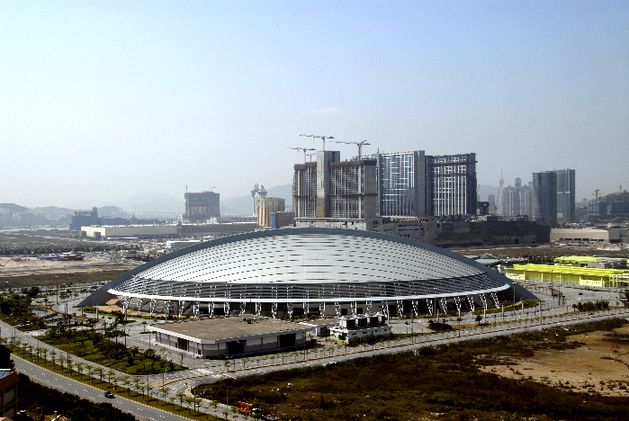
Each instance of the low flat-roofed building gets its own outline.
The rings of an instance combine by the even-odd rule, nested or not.
[[[20,379],[17,373],[11,369],[0,369],[0,416],[12,418],[17,414],[18,392],[18,383]]]
[[[607,229],[591,228],[555,228],[551,229],[550,238],[550,242],[565,241],[596,241],[610,243],[617,243],[621,241],[621,230],[615,229]]]
[[[155,334],[155,343],[162,346],[175,348],[195,355],[202,358],[211,358],[269,352],[285,349],[297,348],[305,345],[307,332],[312,331],[311,327],[275,319],[246,315],[236,318],[222,318],[166,323],[151,325],[148,329]]]
[[[91,238],[104,238],[127,237],[151,237],[174,236],[178,235],[178,225],[129,225],[127,226],[85,226],[81,227],[81,236]]]

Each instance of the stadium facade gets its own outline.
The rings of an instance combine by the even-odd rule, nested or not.
[[[500,294],[506,299],[537,299],[532,294],[499,273],[458,254],[413,240],[370,231],[322,228],[294,228],[254,232],[216,239],[179,250],[143,265],[112,281],[83,301],[80,305],[101,305],[115,297],[121,297],[123,310],[191,316],[238,313],[269,314],[273,317],[289,317],[305,315],[336,315],[370,313],[381,311],[386,314],[431,313],[500,305]]]

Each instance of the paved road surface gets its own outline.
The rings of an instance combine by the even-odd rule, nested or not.
[[[110,403],[115,407],[127,413],[133,414],[137,418],[141,420],[174,420],[189,421],[189,419],[177,416],[173,414],[161,411],[117,396],[113,399],[105,398],[102,390],[90,386],[56,374],[48,370],[44,369],[17,356],[13,355],[16,371],[28,375],[34,381],[43,385],[87,399],[93,402],[104,403]]]

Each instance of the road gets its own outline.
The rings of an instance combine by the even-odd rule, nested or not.
[[[117,396],[113,399],[105,398],[102,390],[95,388],[91,386],[54,373],[29,362],[13,354],[16,371],[29,376],[31,380],[49,387],[78,396],[84,399],[99,403],[108,403],[125,412],[133,415],[140,420],[174,420],[189,421],[189,419],[181,417],[171,413],[166,412]]]

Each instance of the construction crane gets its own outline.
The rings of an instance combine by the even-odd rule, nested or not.
[[[309,148],[293,147],[288,147],[288,149],[298,150],[302,150],[304,153],[304,163],[306,163],[306,155],[307,151],[313,151],[317,149],[313,148]]]
[[[595,189],[595,193],[591,195],[595,196],[595,199],[597,203],[599,199],[599,194],[601,191],[598,187]]]
[[[362,146],[367,145],[371,145],[365,140],[359,142],[345,141],[340,141],[334,140],[332,141],[336,143],[353,144],[358,146],[358,160],[360,160],[362,156]]]
[[[314,139],[317,138],[318,138],[322,139],[323,143],[323,148],[321,149],[325,151],[325,143],[326,139],[336,139],[332,136],[324,136],[314,135],[300,134],[300,136],[310,137]]]
[[[306,154],[308,156],[309,160],[308,162],[312,162],[312,156],[316,156],[317,154],[315,151],[314,153],[310,153]]]

